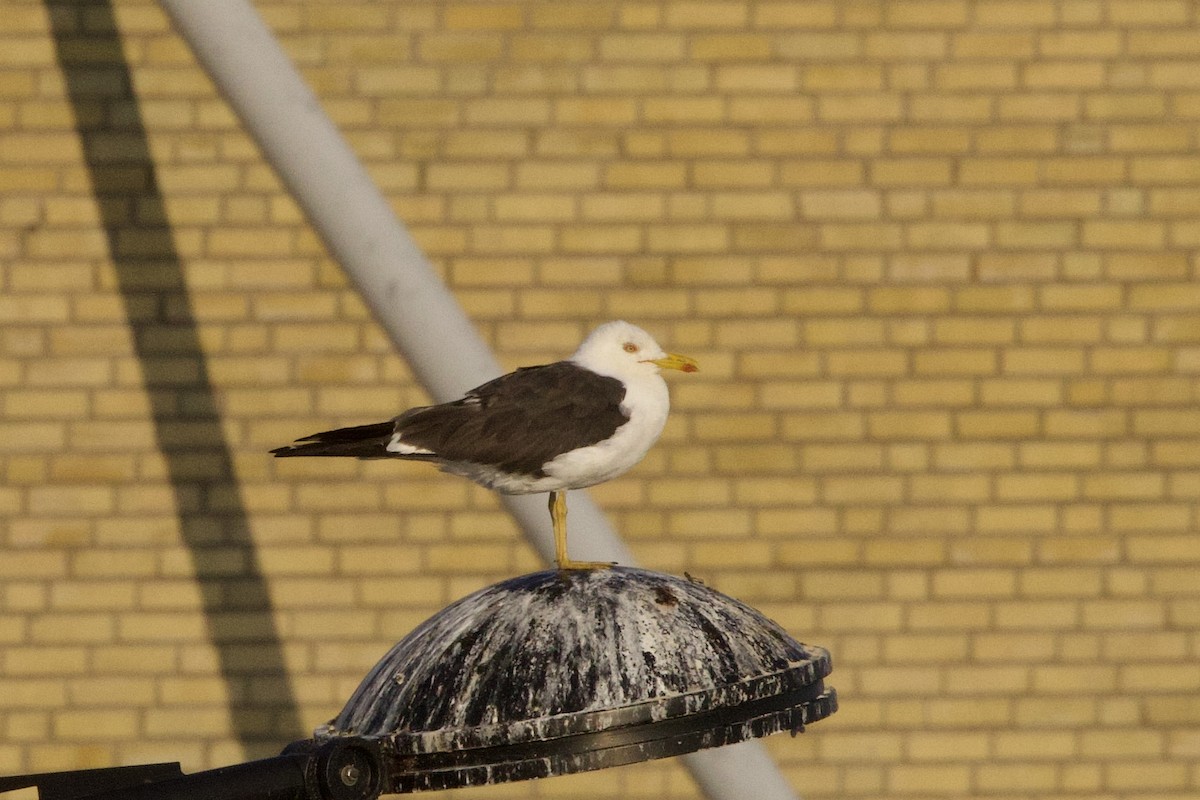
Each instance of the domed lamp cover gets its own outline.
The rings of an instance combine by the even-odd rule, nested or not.
[[[836,692],[822,683],[832,669],[828,650],[794,641],[783,629],[754,610],[696,581],[633,568],[617,567],[604,570],[536,572],[485,588],[443,609],[398,643],[370,672],[339,715],[316,732],[318,742],[353,735],[379,744],[388,792],[406,792],[496,783],[577,772],[681,754],[785,731],[796,732],[837,710]]]

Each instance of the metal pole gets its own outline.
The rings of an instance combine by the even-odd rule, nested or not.
[[[305,212],[391,338],[436,402],[451,400],[502,371],[496,359],[377,188],[248,0],[161,0],[173,23]],[[717,750],[694,754],[685,760],[709,798],[743,797],[750,786],[759,800],[792,800],[796,797],[758,742],[739,746],[736,759]],[[577,558],[633,564],[635,559],[596,505],[581,491],[570,496],[571,529],[577,534]],[[555,553],[545,501],[541,496],[502,496],[503,502],[543,558],[550,561]],[[763,769],[776,778],[764,780]]]

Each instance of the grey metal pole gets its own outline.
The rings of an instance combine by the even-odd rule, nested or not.
[[[486,345],[342,137],[248,0],[162,0],[162,5],[199,60],[305,212],[379,321],[435,401],[448,401],[503,371]],[[758,741],[694,754],[684,760],[707,795],[715,800],[752,797],[762,800],[794,800],[795,796]],[[569,501],[575,558],[635,563],[632,554],[585,492],[574,492]],[[543,558],[552,561],[554,549],[545,500],[540,496],[501,496],[504,503]]]

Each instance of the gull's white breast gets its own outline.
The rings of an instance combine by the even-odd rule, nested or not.
[[[658,374],[649,374],[627,381],[622,410],[631,417],[610,438],[590,446],[565,453],[550,461],[544,468],[548,476],[561,484],[531,491],[546,491],[557,488],[581,488],[608,480],[625,472],[641,460],[660,435],[665,425],[669,408],[668,390],[665,382]]]

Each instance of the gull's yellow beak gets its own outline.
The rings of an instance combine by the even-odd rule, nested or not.
[[[666,357],[659,359],[653,359],[648,361],[664,369],[676,369],[685,372],[695,372],[699,369],[698,364],[695,360],[687,356],[676,354],[668,353]]]

